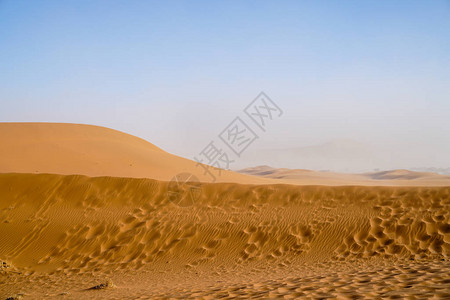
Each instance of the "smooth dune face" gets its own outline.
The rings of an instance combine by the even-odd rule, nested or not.
[[[255,186],[229,183],[202,184],[197,199],[189,206],[177,206],[167,198],[168,183],[149,179],[23,174],[1,174],[0,179],[0,258],[10,267],[3,270],[9,281],[2,286],[2,294],[20,293],[38,298],[46,294],[56,296],[63,294],[74,299],[157,297],[281,297],[285,296],[344,297],[368,296],[448,295],[450,243],[450,187],[335,187],[272,185]],[[116,284],[112,289],[104,282],[105,290],[87,289],[103,282],[107,278]],[[51,286],[38,286],[39,278],[52,282]],[[179,190],[181,197],[190,197],[190,189]]]
[[[185,172],[195,175],[200,181],[211,182],[213,178],[196,162],[167,153],[154,145],[140,138],[114,130],[97,126],[77,124],[57,123],[0,123],[0,173],[46,173],[70,175],[77,174],[91,176],[106,176],[146,178],[168,181],[178,174]],[[224,170],[216,171],[210,169],[215,176],[217,182],[263,183],[269,181],[263,179],[244,175]]]

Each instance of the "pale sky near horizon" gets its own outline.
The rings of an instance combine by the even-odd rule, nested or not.
[[[297,153],[308,155],[307,150],[293,153],[292,149],[321,144],[329,160],[340,159],[341,152],[366,151],[352,145],[361,144],[382,155],[365,165],[364,157],[348,165],[331,162],[329,169],[340,171],[360,171],[378,168],[450,167],[450,31],[450,1],[10,1],[0,0],[0,122],[60,122],[83,123],[105,126],[139,136],[172,153],[192,158],[212,140],[237,116],[244,116],[241,110],[263,90],[283,109],[283,115],[269,124],[266,133],[258,132],[259,137],[236,162],[234,169],[264,163],[280,167],[324,169],[321,163],[292,158]],[[287,149],[290,161],[263,154],[275,149]],[[326,149],[330,145],[345,144],[341,150]]]

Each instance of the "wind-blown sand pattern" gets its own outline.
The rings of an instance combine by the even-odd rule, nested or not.
[[[303,298],[378,298],[433,297],[445,299],[450,297],[450,187],[400,187],[257,185],[247,185],[231,183],[201,184],[201,192],[192,207],[179,207],[167,199],[167,182],[147,179],[40,174],[0,174],[0,259],[3,263],[0,272],[0,294],[3,298],[23,295],[24,299],[135,299],[158,298]],[[187,197],[188,189],[180,195]]]

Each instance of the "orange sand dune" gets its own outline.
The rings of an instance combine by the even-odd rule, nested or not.
[[[237,171],[240,173],[264,178],[277,180],[284,183],[302,185],[327,185],[331,186],[344,185],[382,186],[450,186],[450,176],[427,172],[415,172],[407,170],[394,170],[368,173],[354,174],[340,173],[320,171],[316,171],[300,169],[274,168],[267,166],[258,166]]]
[[[205,170],[194,161],[186,159],[167,153],[154,145],[140,138],[114,130],[98,126],[61,123],[0,123],[0,173],[30,173],[77,174],[91,176],[109,176],[143,178],[150,178],[160,180],[170,180],[179,173],[186,172],[193,174],[202,181],[211,182],[212,178]],[[229,171],[221,170],[218,177],[218,171],[212,171],[219,182],[265,183],[269,181],[259,178],[240,174]]]
[[[216,183],[205,183],[211,179],[196,162],[172,155],[139,138],[107,128],[87,125],[44,123],[0,123],[0,280],[0,298],[17,299],[155,299],[280,298],[432,298],[450,298],[450,186],[448,178],[429,173],[418,173],[402,170],[362,174],[341,174],[260,167],[244,171],[250,175],[223,170]],[[181,172],[194,173],[202,182],[181,183],[168,180]],[[398,185],[390,187],[361,185]]]
[[[45,173],[69,175],[76,174],[91,176],[104,176],[146,178],[169,181],[178,174],[183,173],[194,174],[201,182],[212,182],[213,178],[197,162],[170,154],[150,143],[137,137],[114,130],[98,126],[61,123],[0,123],[0,173]],[[235,172],[224,170],[219,170],[205,166],[214,176],[216,182],[229,182],[251,184],[269,184],[282,183],[300,185],[351,185],[386,186],[450,186],[450,176],[439,175],[432,173],[423,173],[400,170],[361,174],[346,174],[305,170],[276,169],[265,166],[250,168]]]
[[[231,183],[201,184],[193,202],[173,202],[167,195],[169,187],[167,182],[145,179],[28,174],[0,174],[0,259],[3,263],[0,272],[0,296],[7,297],[20,294],[31,299],[54,298],[81,299],[194,298],[288,298],[311,297],[315,298],[400,297],[415,296],[449,298],[450,266],[450,187],[339,187],[272,185],[243,185]],[[185,185],[176,190],[181,200],[191,199],[191,186]]]

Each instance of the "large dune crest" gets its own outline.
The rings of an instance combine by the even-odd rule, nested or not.
[[[450,177],[431,173],[398,170],[359,174],[347,174],[328,172],[320,172],[307,170],[277,169],[266,166],[250,168],[235,172],[227,170],[218,170],[178,156],[168,153],[147,141],[125,133],[108,128],[90,125],[61,123],[0,123],[0,173],[46,173],[68,175],[76,174],[90,176],[104,176],[142,178],[148,178],[167,181],[171,180],[180,173],[192,174],[202,182],[229,182],[249,184],[267,184],[282,183],[300,185],[348,185],[393,186],[450,186]]]
[[[149,178],[168,181],[178,174],[185,172],[193,174],[201,181],[211,182],[213,179],[197,162],[170,154],[147,141],[125,133],[104,127],[89,125],[61,123],[0,123],[0,173],[47,173],[68,175],[75,174],[90,176],[108,176],[142,178]],[[263,183],[269,181],[264,179],[240,174],[224,170],[219,171],[212,171],[217,182]]]

